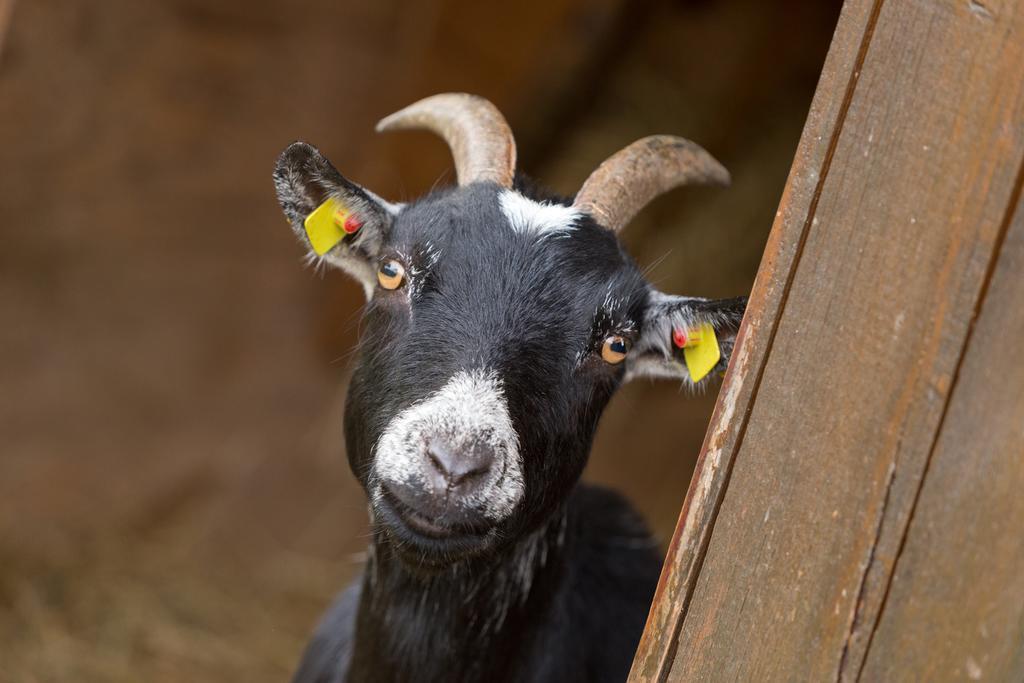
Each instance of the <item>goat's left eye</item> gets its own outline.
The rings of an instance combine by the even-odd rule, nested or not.
[[[389,290],[394,290],[401,286],[405,278],[405,268],[400,262],[394,259],[391,259],[384,262],[379,266],[378,273],[378,281],[383,288]]]
[[[621,336],[612,336],[605,339],[602,346],[601,353],[602,359],[611,364],[618,364],[624,360],[629,350],[629,344],[628,340]]]

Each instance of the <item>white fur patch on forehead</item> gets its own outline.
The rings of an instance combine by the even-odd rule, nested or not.
[[[582,214],[575,208],[549,202],[537,202],[513,190],[505,189],[499,195],[499,203],[502,211],[508,220],[513,230],[522,233],[532,233],[544,236],[566,234],[573,230]]]
[[[381,480],[413,486],[427,486],[429,461],[426,449],[431,438],[440,438],[457,451],[484,444],[494,451],[494,462],[486,481],[463,503],[478,510],[495,523],[509,516],[524,494],[525,486],[518,436],[513,426],[500,380],[494,371],[482,370],[456,372],[440,390],[396,415],[387,426],[375,448],[374,471]]]

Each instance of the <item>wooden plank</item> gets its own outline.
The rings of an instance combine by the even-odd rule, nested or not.
[[[852,0],[844,5],[830,52],[826,60],[780,208],[767,243],[737,344],[716,405],[666,558],[648,620],[629,678],[631,682],[663,680],[674,659],[679,631],[731,469],[735,448],[742,438],[748,415],[743,408],[752,401],[788,290],[788,278],[803,246],[820,189],[819,179],[826,176],[834,144],[822,145],[844,116],[855,79],[850,76],[861,59],[872,18],[874,0]]]
[[[1015,5],[939,2],[878,2],[860,26],[840,25],[835,44],[850,45],[842,31],[852,29],[868,45],[848,73],[848,106],[829,135],[809,127],[801,147],[827,149],[816,197],[801,206],[801,197],[788,191],[770,245],[769,259],[783,239],[798,233],[807,235],[792,267],[763,268],[754,292],[752,311],[706,445],[703,465],[688,500],[709,480],[727,486],[711,535],[689,603],[684,598],[694,570],[684,570],[682,619],[670,680],[717,679],[849,678],[859,669],[948,400],[969,327],[994,254],[1024,150],[1022,9]],[[764,338],[766,290],[785,290],[776,330]],[[735,434],[734,441],[709,464],[717,434]],[[684,529],[694,514],[685,508],[678,541],[707,534]],[[663,675],[658,662],[638,661],[641,673]],[[737,432],[722,428],[723,420],[741,422]],[[671,562],[688,561],[675,546]],[[735,462],[723,478],[714,471]],[[654,612],[649,628],[660,627]]]
[[[895,680],[904,672],[913,671],[923,680],[963,679],[1005,681],[1024,681],[1024,371],[1019,352],[1024,331],[1024,206],[1018,199],[1016,213],[966,353],[920,497],[860,677],[865,680]]]

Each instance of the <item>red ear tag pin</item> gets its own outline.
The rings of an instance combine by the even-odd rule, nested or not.
[[[359,230],[362,226],[362,221],[358,219],[355,215],[349,215],[343,221],[342,228],[346,234],[353,234]]]
[[[342,228],[345,233],[350,235],[355,233],[362,227],[363,223],[354,213],[350,213],[343,209],[339,209],[335,216],[335,224]]]
[[[673,328],[673,342],[675,346],[681,349],[695,346],[700,343],[701,338],[699,330],[686,330],[680,327]]]

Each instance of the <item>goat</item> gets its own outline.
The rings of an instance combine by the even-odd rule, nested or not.
[[[714,301],[659,293],[646,280],[615,235],[647,202],[671,188],[688,183],[727,184],[729,173],[702,148],[680,137],[654,136],[629,145],[600,165],[571,202],[553,195],[515,173],[516,146],[506,120],[488,100],[465,94],[440,94],[418,102],[380,121],[378,131],[425,127],[443,137],[453,151],[458,182],[407,204],[392,204],[346,179],[313,146],[294,142],[280,157],[273,175],[280,204],[310,256],[347,272],[362,284],[368,297],[363,330],[344,412],[345,443],[351,469],[368,495],[373,534],[364,574],[332,605],[307,648],[294,679],[298,683],[351,681],[621,681],[626,677],[660,573],[661,557],[641,518],[619,494],[579,483],[601,412],[621,382],[639,376],[669,377],[691,383],[678,335],[710,323],[720,343],[719,372],[725,368],[745,307],[745,298]],[[326,239],[310,221],[326,211],[335,217]]]

